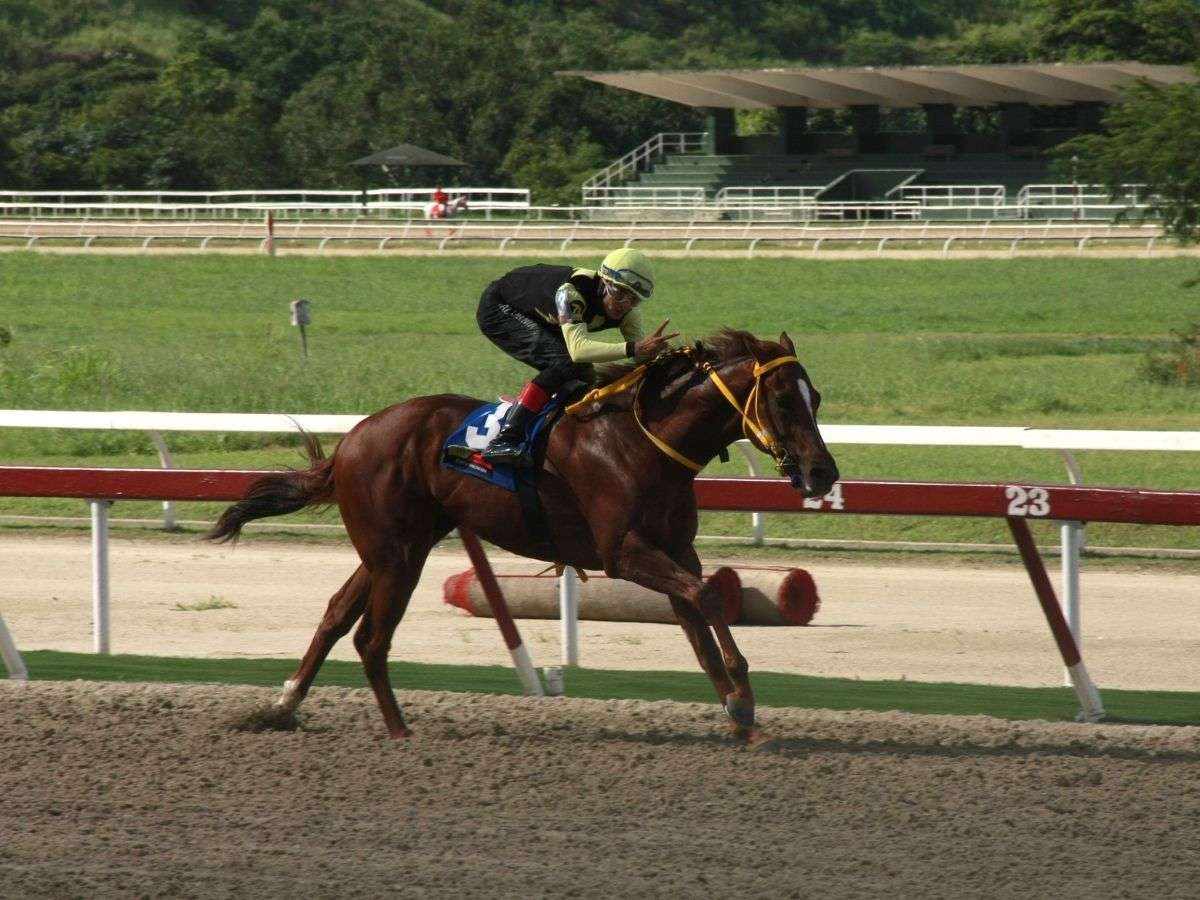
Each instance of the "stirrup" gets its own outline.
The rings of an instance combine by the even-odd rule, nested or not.
[[[498,438],[482,451],[482,457],[489,462],[507,464],[519,468],[528,468],[533,466],[533,460],[523,442],[503,441]]]

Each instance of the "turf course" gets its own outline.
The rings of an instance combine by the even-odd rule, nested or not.
[[[756,700],[763,707],[888,710],[935,714],[986,715],[1011,719],[1071,720],[1078,709],[1077,697],[1069,688],[1018,688],[966,684],[830,679],[765,672],[754,673]],[[23,654],[32,679],[188,683],[246,684],[278,687],[295,671],[298,661],[271,659],[197,659],[136,656],[105,656],[34,650]],[[712,687],[702,673],[571,669],[566,672],[567,692],[574,697],[712,702]],[[522,693],[513,670],[505,667],[432,665],[390,662],[391,681],[399,689],[516,694]],[[1104,690],[1103,697],[1109,721],[1168,725],[1200,725],[1200,693]],[[361,666],[355,662],[328,660],[322,667],[315,686],[367,687]]]
[[[366,413],[412,395],[450,391],[486,397],[518,388],[528,374],[478,335],[473,312],[480,290],[508,267],[534,259],[394,257],[101,256],[0,253],[0,324],[12,338],[0,347],[0,405],[11,408],[262,411]],[[1138,372],[1144,357],[1197,317],[1197,291],[1180,286],[1196,273],[1194,260],[1056,259],[952,261],[658,260],[660,293],[644,310],[652,326],[665,317],[690,340],[729,324],[770,338],[787,329],[823,396],[822,421],[831,423],[1036,425],[1071,428],[1200,429],[1197,389],[1152,384]],[[1065,481],[1065,470],[1055,452],[835,446],[846,477],[951,480]],[[1008,542],[1003,523],[986,520],[913,520],[887,517],[775,516],[768,525],[769,536]],[[0,459],[10,464],[157,465],[144,434],[0,430]],[[1196,463],[1189,454],[1092,452],[1079,455],[1088,482],[1166,488],[1197,488]],[[170,435],[178,466],[290,466],[299,462],[293,442],[257,435]],[[1197,547],[1195,530],[1093,525],[1088,534],[1095,545]],[[288,302],[303,297],[313,302],[309,360],[301,360],[298,331],[288,324]],[[0,513],[81,514],[78,502],[0,500]],[[706,515],[704,533],[747,534],[744,515]],[[121,504],[116,515],[155,515],[154,504]],[[184,518],[211,518],[216,507],[199,503],[180,512]],[[737,458],[713,472],[744,472]],[[589,256],[552,261],[596,265]],[[1055,540],[1047,526],[1038,539]]]

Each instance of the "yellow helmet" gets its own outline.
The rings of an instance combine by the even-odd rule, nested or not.
[[[631,290],[643,301],[652,297],[654,284],[653,268],[648,257],[643,251],[632,248],[620,248],[609,253],[602,261],[599,272],[602,278]]]

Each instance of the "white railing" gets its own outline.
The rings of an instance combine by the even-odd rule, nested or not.
[[[167,221],[62,220],[42,221],[0,220],[0,240],[18,241],[27,250],[49,241],[70,242],[85,250],[98,247],[97,241],[138,242],[146,250],[157,240],[207,251],[215,242],[249,242],[267,254],[289,245],[321,251],[339,242],[354,249],[381,252],[410,242],[435,253],[458,248],[481,254],[502,253],[523,243],[553,244],[564,254],[573,243],[586,242],[629,246],[637,242],[676,242],[685,253],[707,244],[725,252],[718,242],[742,245],[751,258],[759,247],[796,254],[857,244],[882,255],[887,248],[908,254],[932,244],[942,258],[949,258],[951,248],[992,249],[1013,257],[1022,243],[1035,242],[1080,253],[1103,242],[1140,242],[1146,256],[1164,236],[1157,224],[1122,225],[1107,222],[1003,219],[971,223],[936,221],[871,220],[881,207],[864,204],[822,204],[811,207],[726,209],[725,221],[714,221],[711,213],[656,208],[622,210],[620,220],[587,222],[577,218],[505,221],[469,220],[357,219],[352,222],[265,220],[171,222]],[[579,215],[583,210],[547,210],[559,216]],[[784,214],[807,219],[796,222],[771,221]],[[903,207],[900,215],[911,213],[916,207]],[[1170,246],[1168,253],[1189,252]],[[857,214],[861,221],[842,221]],[[837,221],[823,221],[824,215],[832,215]]]
[[[0,191],[0,217],[30,216],[47,218],[222,219],[234,219],[269,211],[277,213],[304,212],[341,217],[372,212],[406,211],[423,214],[432,203],[433,188],[388,188],[365,191],[239,191],[217,192],[38,192]],[[466,199],[468,211],[524,211],[530,208],[529,189],[506,188],[454,187],[444,189],[451,201],[461,197]]]
[[[1145,184],[1124,184],[1114,197],[1104,185],[1073,184],[1033,184],[1022,187],[1017,196],[1017,206],[1021,216],[1027,218],[1034,213],[1043,214],[1048,211],[1076,219],[1090,217],[1094,214],[1109,218],[1123,212],[1144,210],[1152,198],[1145,195]]]
[[[1124,184],[1115,198],[1111,199],[1107,187],[1100,185],[1070,183],[1068,184],[1032,184],[1023,186],[1018,193],[1017,202],[1024,205],[1042,205],[1061,206],[1071,204],[1078,200],[1098,205],[1113,203],[1119,201],[1127,205],[1137,206],[1146,203],[1145,184]]]
[[[718,206],[744,206],[771,207],[805,205],[814,202],[815,198],[825,187],[824,185],[808,185],[804,186],[751,187],[743,186],[730,186],[722,188],[716,193],[714,202]]]
[[[923,206],[944,207],[979,207],[984,206],[994,208],[1006,205],[1006,188],[1002,185],[914,185],[906,184],[898,186],[888,193],[888,197],[905,200],[914,200]]]
[[[616,186],[588,188],[585,199],[604,207],[652,206],[656,208],[670,208],[679,207],[692,208],[704,205],[706,200],[704,187],[667,186]]]
[[[707,133],[690,133],[658,133],[581,184],[585,204],[593,199],[590,194],[593,189],[611,187],[613,183],[645,170],[668,153],[703,153]]]

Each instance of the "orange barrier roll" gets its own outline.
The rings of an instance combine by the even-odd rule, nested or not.
[[[676,620],[667,597],[627,581],[600,576],[592,576],[578,585],[578,615],[580,620],[665,623],[675,624]],[[558,578],[552,575],[512,575],[496,574],[497,579],[512,615],[516,618],[559,619],[559,601]],[[490,617],[491,612],[475,572],[470,569],[447,578],[443,585],[444,601],[475,616]],[[720,591],[724,620],[732,624],[738,620],[742,603],[742,591],[737,571],[722,566],[704,577]]]
[[[795,568],[738,568],[738,574],[741,581],[742,605],[738,624],[807,626],[821,606],[814,579],[806,570]]]

